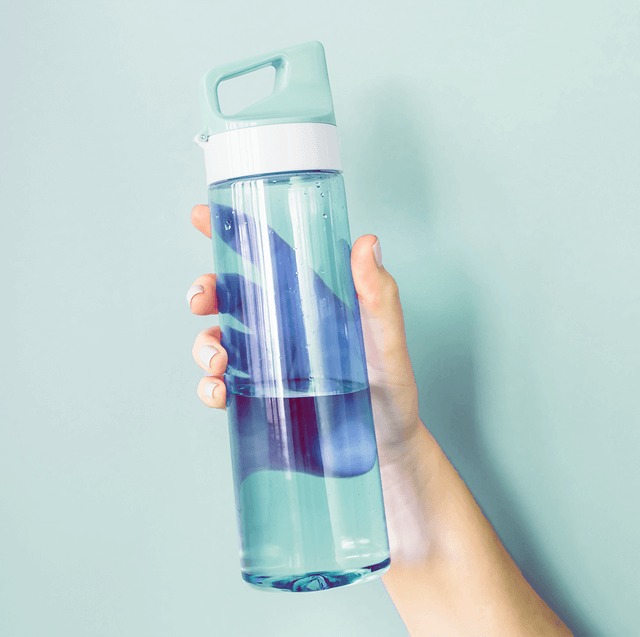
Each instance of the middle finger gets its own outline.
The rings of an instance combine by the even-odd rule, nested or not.
[[[196,279],[188,291],[187,297],[192,313],[199,315],[210,315],[219,313],[217,305],[216,288],[217,274],[204,274]]]
[[[195,340],[192,350],[193,358],[200,367],[207,372],[215,376],[221,376],[227,368],[228,358],[225,348],[220,344],[221,330],[219,326],[214,326],[199,333]]]

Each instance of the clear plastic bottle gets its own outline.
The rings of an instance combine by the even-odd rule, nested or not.
[[[391,564],[359,307],[350,265],[351,242],[337,136],[323,46],[317,41],[210,70],[202,79],[203,112],[207,128],[195,139],[205,150],[221,341],[229,356],[225,379],[242,573],[244,580],[265,590],[314,591],[366,581],[384,573]],[[220,81],[270,65],[276,68],[276,88],[270,97],[232,116],[221,115],[216,90]]]

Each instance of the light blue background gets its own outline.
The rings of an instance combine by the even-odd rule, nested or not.
[[[2,32],[2,226],[3,286],[2,427],[0,431],[0,634],[5,637],[277,636],[401,636],[406,631],[380,580],[318,595],[265,595],[240,580],[226,415],[205,407],[194,393],[201,374],[191,357],[193,339],[217,319],[191,315],[184,296],[195,277],[212,270],[211,243],[190,226],[190,208],[206,200],[203,152],[191,141],[201,127],[197,81],[212,66],[316,39],[325,45],[342,149],[352,240],[368,232],[379,236],[385,265],[399,283],[422,417],[469,486],[527,579],[578,635],[627,636],[638,635],[638,486],[640,346],[640,9],[636,0],[599,2],[542,1],[324,2],[108,2],[4,3]]]

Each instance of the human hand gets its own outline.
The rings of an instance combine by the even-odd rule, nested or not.
[[[412,635],[452,635],[503,634],[515,637],[536,634],[570,637],[571,633],[552,610],[537,596],[511,559],[458,474],[419,418],[416,384],[408,354],[398,287],[392,276],[375,261],[375,235],[362,235],[351,248],[351,268],[360,310],[391,556],[391,567],[381,578]],[[223,377],[230,357],[221,343],[221,328],[213,326],[197,335],[192,351],[195,362],[207,373],[198,384],[197,394],[208,407],[226,409],[226,389]],[[187,295],[192,312],[199,315],[217,315],[216,274],[204,274],[196,280]],[[211,231],[208,205],[194,206],[191,217],[193,225],[210,239]]]
[[[411,461],[417,434],[425,430],[418,413],[417,388],[407,349],[402,310],[397,282],[376,260],[374,249],[377,240],[374,235],[362,235],[351,248],[351,267],[360,313],[366,355],[378,455],[392,559],[417,559],[416,553],[429,544],[421,536],[424,528],[420,511],[416,511],[416,500],[410,496],[415,489],[415,463]],[[206,373],[197,386],[197,394],[208,407],[226,410],[226,388],[223,378],[230,356],[221,343],[221,328],[216,326],[204,330],[196,337],[192,350],[194,360]],[[217,274],[204,274],[195,280],[188,294],[191,311],[198,315],[211,315],[219,313],[218,302],[222,302],[216,289]],[[191,212],[192,224],[207,237],[211,238],[210,212],[207,205],[196,205]],[[376,249],[380,257],[379,244]]]
[[[376,241],[375,235],[363,235],[354,243],[351,253],[351,268],[360,308],[371,394],[379,462],[381,467],[401,464],[410,450],[412,441],[421,424],[418,413],[417,389],[407,350],[402,311],[397,283],[383,266],[378,267],[372,249]],[[199,382],[197,394],[207,406],[226,410],[226,390],[223,377],[228,361],[228,355],[221,343],[221,329],[216,326],[202,331],[195,340],[192,351],[195,362],[208,374]],[[218,314],[216,291],[217,274],[204,274],[195,280],[189,291],[188,297],[191,311],[198,315]],[[211,239],[211,230],[208,205],[198,205],[193,208],[191,216],[192,224],[206,236]],[[212,389],[211,383],[217,383]]]

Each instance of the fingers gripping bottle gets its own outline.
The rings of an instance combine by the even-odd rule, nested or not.
[[[316,591],[370,580],[383,574],[391,563],[359,307],[351,270],[351,243],[335,119],[323,46],[316,41],[210,69],[201,80],[201,99],[204,127],[194,141],[204,149],[222,345],[229,355],[225,380],[242,577],[245,581],[264,590]],[[275,68],[275,86],[271,95],[231,116],[221,114],[217,90],[220,82],[270,66]]]

